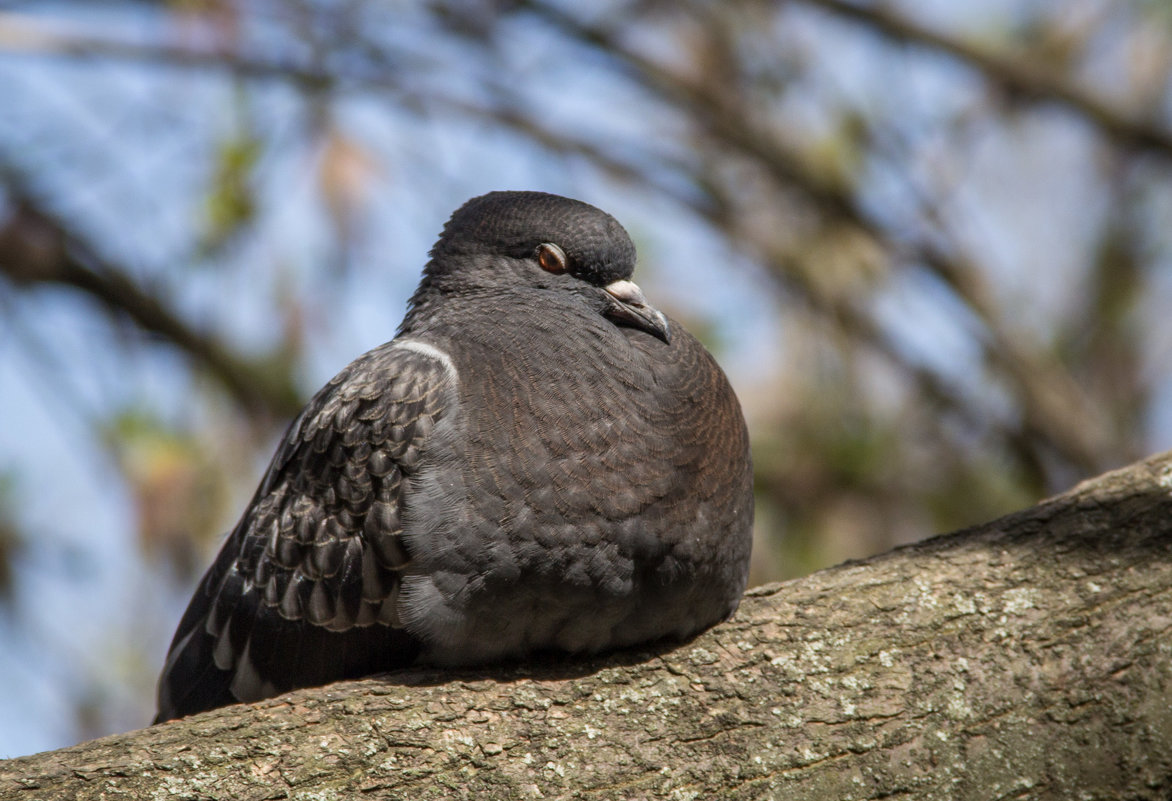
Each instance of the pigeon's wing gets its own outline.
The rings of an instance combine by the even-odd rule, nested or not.
[[[429,464],[429,451],[457,402],[456,375],[445,355],[421,343],[397,340],[363,355],[320,390],[289,428],[253,500],[199,586],[175,634],[158,687],[159,721],[235,702],[255,700],[299,687],[313,686],[410,664],[418,653],[419,643],[401,627],[398,609],[400,573],[412,559],[403,541],[402,519],[414,475]]]

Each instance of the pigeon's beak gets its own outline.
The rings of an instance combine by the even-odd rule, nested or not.
[[[648,304],[640,288],[633,282],[626,280],[617,280],[603,287],[613,301],[605,313],[611,319],[644,331],[670,344],[671,336],[667,319],[661,312]]]

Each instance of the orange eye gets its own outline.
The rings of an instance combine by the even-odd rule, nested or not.
[[[563,250],[555,244],[551,243],[542,243],[537,248],[537,255],[540,266],[545,270],[551,273],[558,274],[564,273],[568,269],[566,256]]]

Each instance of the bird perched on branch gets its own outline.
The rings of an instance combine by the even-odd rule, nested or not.
[[[175,634],[159,684],[157,721],[418,663],[466,665],[520,657],[536,651],[595,652],[659,639],[688,637],[732,615],[746,586],[753,508],[748,438],[740,407],[722,371],[698,341],[648,303],[632,279],[635,246],[615,218],[583,202],[537,192],[496,192],[471,200],[453,214],[436,245],[395,339],[357,358],[316,394],[288,429],[254,497],[198,588]]]

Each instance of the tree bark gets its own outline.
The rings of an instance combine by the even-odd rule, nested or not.
[[[961,799],[1084,798],[1166,799],[1172,789],[1172,453],[1085,482],[1067,493],[1000,520],[749,593],[735,618],[687,644],[629,652],[591,661],[560,660],[460,674],[418,670],[295,693],[0,764],[0,799],[36,799],[611,798]]]

